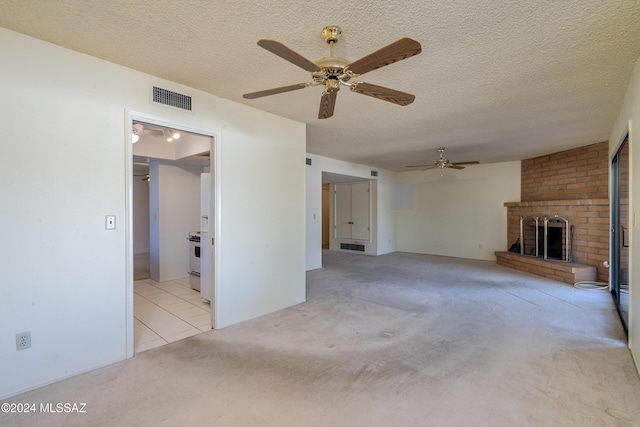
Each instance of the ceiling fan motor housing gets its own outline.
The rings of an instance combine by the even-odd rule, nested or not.
[[[341,27],[337,26],[327,26],[322,30],[322,34],[325,38],[325,39],[328,44],[335,43],[337,42],[340,37],[342,33]]]

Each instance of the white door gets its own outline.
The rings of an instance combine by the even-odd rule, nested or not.
[[[370,240],[370,182],[351,183],[351,220],[352,224],[351,233],[351,239],[356,240]]]
[[[335,239],[351,239],[351,184],[335,184]]]
[[[335,239],[361,240],[370,241],[370,182],[362,182],[335,184]]]

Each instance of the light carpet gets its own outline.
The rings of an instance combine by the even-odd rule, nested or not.
[[[640,426],[640,382],[625,342],[625,335],[609,294],[578,290],[569,285],[510,270],[491,262],[402,253],[374,257],[324,251],[324,268],[307,273],[307,303],[218,331],[212,331],[136,355],[133,359],[102,368],[11,398],[9,402],[86,402],[86,413],[0,414],[0,425],[34,426],[529,426]]]

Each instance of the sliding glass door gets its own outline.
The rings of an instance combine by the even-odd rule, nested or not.
[[[611,239],[611,292],[624,327],[626,332],[627,328],[629,305],[629,237],[629,157],[628,136],[614,157],[612,163],[612,189],[611,202],[612,210]]]

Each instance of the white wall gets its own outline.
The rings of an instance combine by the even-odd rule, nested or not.
[[[495,260],[494,251],[505,250],[507,234],[505,202],[520,201],[520,162],[510,162],[470,166],[463,170],[446,170],[441,178],[439,171],[391,172],[364,165],[354,164],[307,153],[307,157],[312,159],[312,165],[307,167],[307,234],[306,269],[310,270],[322,267],[321,185],[323,171],[375,181],[375,191],[372,195],[375,214],[374,255],[380,255],[397,251],[433,254],[474,259]],[[378,170],[379,177],[371,178],[371,170]]]
[[[137,112],[219,136],[216,149],[217,222],[216,227],[216,325],[222,327],[305,301],[304,245],[305,237],[305,189],[304,185],[305,125],[266,113],[0,28],[0,116],[3,122],[0,163],[0,285],[0,398],[126,358],[132,322],[125,309],[132,299],[132,273],[127,268],[129,238],[126,233],[127,111]],[[194,112],[185,112],[148,102],[152,83],[193,97]],[[32,348],[16,352],[15,333],[31,330]],[[105,215],[117,215],[117,230],[105,231]]]
[[[392,204],[392,191],[396,173],[364,165],[355,164],[307,153],[307,158],[312,159],[312,166],[306,166],[306,228],[307,232],[306,251],[306,266],[307,270],[322,268],[322,171],[343,175],[351,176],[365,180],[375,180],[375,191],[372,195],[373,203],[372,209],[376,212],[373,218],[375,228],[372,234],[374,239],[372,246],[373,254],[380,255],[396,251],[396,216]],[[378,170],[378,177],[371,177],[371,170]]]
[[[502,163],[473,165],[461,170],[445,169],[442,177],[439,170],[402,172],[398,173],[397,196],[398,251],[449,256],[473,259],[495,260],[494,251],[506,250],[505,244],[507,237],[507,210],[503,203],[520,201],[520,162],[506,162]]]
[[[621,111],[612,129],[609,139],[609,145],[610,159],[614,157],[628,130],[629,134],[630,162],[630,193],[629,197],[630,209],[630,214],[634,219],[640,208],[640,135],[637,129],[640,128],[640,57],[632,76]],[[637,367],[640,372],[640,292],[638,288],[640,281],[640,242],[640,232],[635,220],[630,221],[631,227],[629,272],[630,276],[630,303],[628,323],[629,345]]]
[[[215,303],[216,327],[220,328],[306,301],[305,254],[305,163],[306,133],[305,125],[254,110],[248,115],[240,104],[237,109],[228,111],[229,116],[237,118],[228,124],[222,138],[222,147],[215,163],[217,212],[221,226],[216,229],[216,280],[223,282],[216,285]]]
[[[202,167],[176,164],[160,160],[152,160],[150,167],[151,180],[150,185],[150,190],[153,194],[150,199],[155,202],[149,207],[150,219],[150,236],[155,245],[150,261],[150,277],[154,280],[160,282],[188,277],[189,265],[189,243],[186,238],[190,231],[200,231],[200,175],[203,171]]]
[[[307,153],[307,158],[312,158],[312,165],[306,165],[306,211],[305,215],[306,229],[306,258],[305,263],[307,271],[320,268],[322,267],[322,170],[318,168],[317,161],[315,157]]]
[[[149,182],[143,177],[138,176],[133,178],[132,182],[133,186],[133,196],[132,200],[133,208],[132,226],[133,230],[133,245],[135,254],[146,253],[150,252],[149,219]],[[148,173],[148,167],[137,169],[137,171],[134,166],[134,174],[138,175]]]

